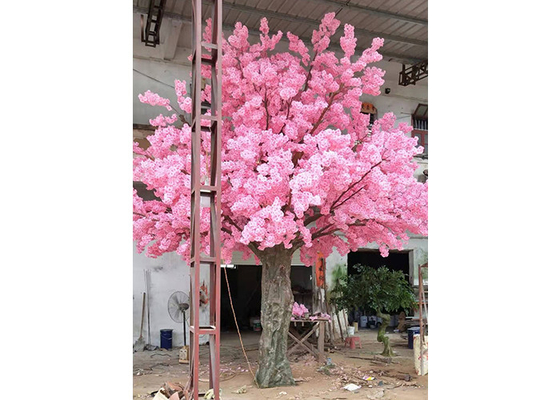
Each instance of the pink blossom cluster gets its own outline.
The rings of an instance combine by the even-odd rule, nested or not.
[[[299,304],[296,302],[294,302],[292,310],[292,313],[293,317],[297,318],[301,318],[307,313],[309,313],[309,310],[303,304]]]
[[[139,100],[143,103],[148,104],[154,106],[158,105],[159,106],[165,106],[168,111],[172,111],[172,107],[170,105],[170,100],[161,97],[157,94],[153,93],[149,90],[144,93],[144,95],[139,95]]]
[[[412,128],[405,124],[397,124],[393,113],[384,114],[369,130],[367,116],[360,113],[362,93],[379,95],[385,72],[371,64],[382,59],[377,50],[384,44],[382,39],[374,38],[369,48],[355,58],[354,28],[346,24],[340,43],[344,55],[339,57],[327,48],[340,23],[332,13],[325,16],[318,30],[314,31],[311,52],[298,37],[288,32],[289,51],[279,52],[275,48],[283,32],[270,36],[266,18],[261,21],[260,43],[250,44],[247,27],[237,22],[233,34],[224,41],[222,97],[222,258],[229,263],[234,251],[241,251],[247,258],[254,249],[263,250],[281,245],[288,249],[300,249],[301,259],[307,265],[313,264],[319,251],[326,258],[334,248],[342,255],[373,242],[378,244],[384,256],[390,249],[401,249],[411,234],[428,235],[428,185],[417,181],[413,175],[417,166],[413,157],[421,152],[416,139],[409,136]],[[134,236],[139,251],[147,250],[147,255],[155,257],[169,251],[176,251],[185,258],[189,256],[190,217],[191,127],[174,114],[152,120],[157,129],[149,138],[150,146],[146,151],[135,145],[134,180],[144,182],[159,200],[145,201],[134,194]],[[186,113],[191,111],[192,101],[187,95],[186,82],[177,80],[175,84],[178,107]],[[203,179],[209,176],[210,135],[205,133],[202,138],[203,153],[199,167]],[[170,101],[148,91],[139,97],[142,102],[171,110]],[[209,249],[209,210],[203,208],[201,232],[202,252]],[[201,97],[210,101],[211,86],[206,84]],[[203,67],[203,74],[209,78],[209,70]],[[204,35],[211,35],[208,25]]]
[[[329,314],[325,313],[317,313],[315,314],[310,316],[309,318],[311,321],[320,320],[331,320],[331,316]]]

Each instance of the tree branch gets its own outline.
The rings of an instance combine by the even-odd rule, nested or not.
[[[268,130],[269,126],[269,121],[270,115],[268,111],[268,105],[267,92],[265,87],[264,105],[264,106],[266,113],[266,125],[265,130]]]
[[[301,99],[301,94],[307,90],[309,81],[311,77],[311,73],[315,59],[316,59],[317,53],[315,53],[312,60],[310,62],[309,68],[303,88],[298,93],[298,95]],[[288,104],[286,116],[286,121],[280,131],[281,132],[283,131],[289,118],[289,114],[292,102],[295,97],[295,96],[290,99],[290,100]]]
[[[230,216],[226,215],[224,215],[224,219],[227,219],[227,221],[241,232],[244,230],[238,226],[233,220]]]
[[[334,233],[340,229],[336,228],[325,232],[325,228],[329,228],[333,226],[334,225],[332,225],[321,228],[318,232],[317,230],[313,235],[312,233],[312,239],[316,239],[320,237],[329,235]],[[352,226],[363,226],[367,225],[363,222],[358,220],[354,223],[348,225],[349,227]]]
[[[312,129],[309,133],[310,137],[312,135],[319,126],[322,121],[324,116],[326,113],[330,108],[331,107],[335,97],[338,94],[342,91],[342,87],[340,87],[336,92],[332,92],[329,100],[327,105],[320,115],[318,120]]]
[[[349,186],[345,191],[341,193],[339,197],[332,203],[331,208],[331,212],[333,211],[335,207],[337,207],[336,203],[347,193],[364,179],[367,175],[370,172],[376,167],[380,165],[383,161],[386,161],[383,159],[377,163],[370,168],[360,179]]]
[[[363,189],[366,187],[364,186],[362,186],[362,187],[354,192],[339,204],[338,203],[337,207],[343,206],[342,205],[349,200]]]
[[[306,226],[313,222],[314,222],[324,216],[326,216],[325,215],[318,213],[311,217],[307,218],[304,222],[304,226]]]

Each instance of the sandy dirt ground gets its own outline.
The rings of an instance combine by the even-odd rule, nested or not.
[[[294,386],[260,389],[254,385],[251,373],[242,352],[237,333],[222,333],[221,348],[220,385],[222,392],[221,398],[225,400],[242,399],[246,400],[269,399],[300,400],[347,399],[428,400],[428,375],[419,376],[414,372],[413,351],[407,348],[407,341],[397,333],[390,333],[390,339],[397,356],[390,360],[378,356],[382,350],[382,344],[376,341],[376,331],[368,330],[361,330],[356,334],[361,337],[362,347],[353,350],[338,344],[325,355],[331,358],[333,366],[329,368],[323,363],[319,363],[310,354],[296,353],[290,357],[293,375],[298,385]],[[157,390],[166,382],[185,384],[188,377],[188,364],[179,364],[179,347],[171,350],[162,349],[133,353],[133,399],[151,399]],[[253,332],[243,332],[243,341],[252,369],[256,371],[259,333]],[[208,389],[208,346],[202,345],[201,350],[201,390]],[[362,387],[352,393],[342,388],[351,382]],[[235,393],[245,385],[246,393]],[[375,378],[368,382],[362,378],[369,377]]]

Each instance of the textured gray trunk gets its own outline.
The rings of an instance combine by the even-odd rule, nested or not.
[[[382,323],[378,331],[377,341],[384,343],[384,349],[381,355],[388,357],[393,357],[394,355],[390,345],[389,338],[385,335],[386,329],[389,324],[390,320],[390,315],[382,313],[377,309],[377,315],[382,319]]]
[[[287,341],[293,303],[293,297],[290,277],[292,252],[280,246],[268,249],[258,254],[262,264],[262,286],[261,320],[262,330],[259,346],[259,359],[256,380],[261,388],[280,386],[295,385],[287,355]]]

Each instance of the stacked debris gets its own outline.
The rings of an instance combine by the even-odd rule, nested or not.
[[[155,393],[154,400],[168,400],[166,399],[175,400],[179,400],[184,399],[184,386],[178,383],[169,382],[165,382],[163,386],[159,390],[159,391]]]
[[[178,383],[169,382],[165,382],[162,388],[160,388],[156,393],[155,391],[153,400],[185,400],[184,386]],[[213,389],[209,389],[205,394],[203,398],[206,400],[214,399],[215,398]],[[220,393],[221,395],[221,388]]]

